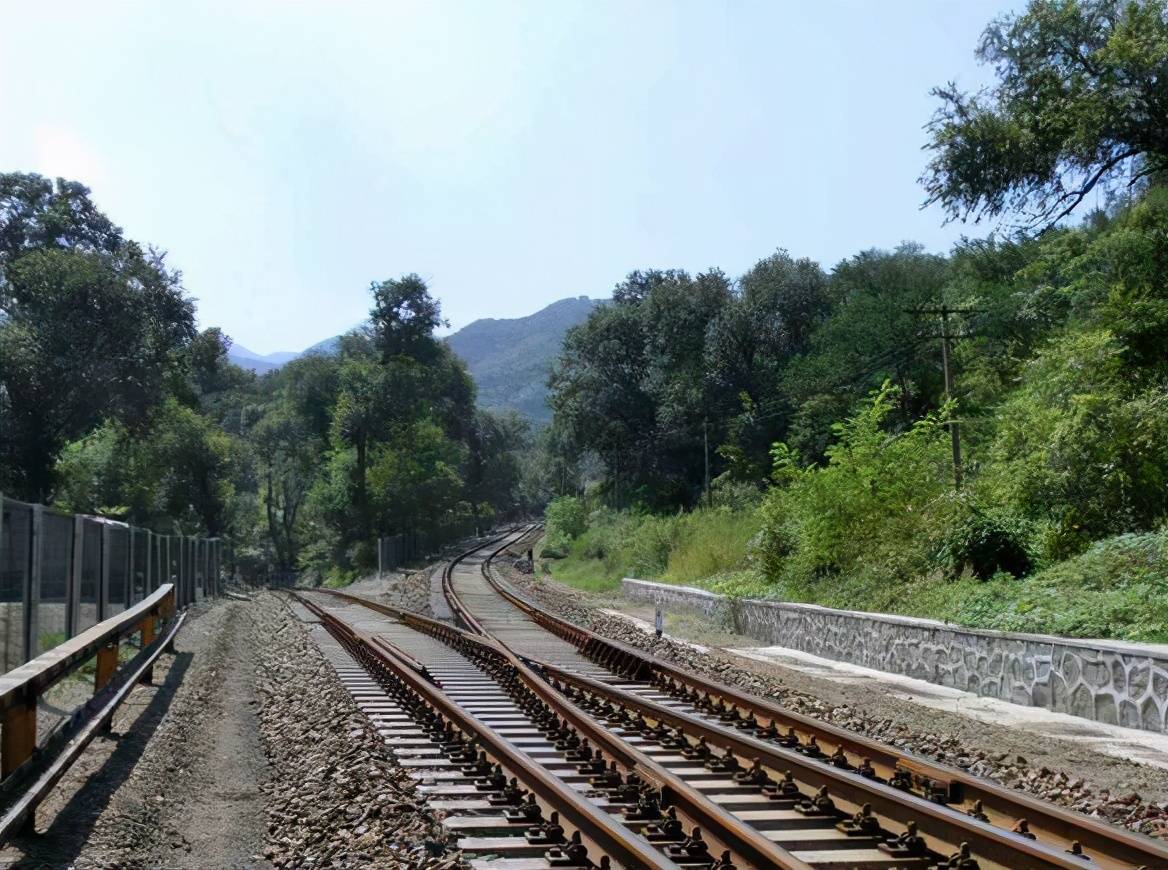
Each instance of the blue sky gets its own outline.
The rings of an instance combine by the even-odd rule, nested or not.
[[[927,90],[950,79],[974,88],[990,76],[972,57],[979,33],[990,19],[1020,3],[887,0],[880,2],[538,2],[326,3],[172,2],[26,3],[8,5],[0,38],[0,168],[74,177],[92,187],[98,204],[134,238],[166,248],[198,304],[201,325],[217,325],[254,351],[297,350],[365,319],[370,281],[416,271],[426,278],[455,328],[477,318],[521,316],[568,295],[604,296],[632,268],[718,266],[735,276],[779,246],[830,265],[862,249],[916,240],[939,252],[980,227],[944,226],[937,210],[920,211],[923,128],[935,105]]]

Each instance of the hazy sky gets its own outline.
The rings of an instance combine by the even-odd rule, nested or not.
[[[625,273],[639,267],[721,268],[735,276],[779,246],[830,265],[860,249],[914,239],[943,252],[968,227],[944,227],[936,210],[920,211],[923,126],[935,106],[927,90],[950,79],[971,88],[990,76],[972,57],[978,35],[990,18],[1020,3],[877,0],[870,2],[607,2],[255,3],[10,3],[0,33],[0,170],[27,170],[79,179],[130,237],[165,248],[198,302],[201,325],[217,325],[254,351],[297,350],[365,319],[370,281],[416,271],[428,280],[454,327],[484,316],[520,316],[568,295],[606,296]]]

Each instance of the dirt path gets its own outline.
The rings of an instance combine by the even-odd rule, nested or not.
[[[110,734],[96,739],[37,812],[37,832],[16,839],[0,853],[0,867],[171,868],[306,867],[449,868],[459,865],[459,857],[433,836],[436,820],[414,790],[414,782],[386,750],[384,741],[352,701],[309,633],[311,627],[293,616],[283,598],[263,592],[252,601],[222,600],[194,611],[176,640],[176,655],[164,655],[155,668],[155,685],[137,687],[117,714]]]
[[[268,772],[256,715],[255,673],[247,614],[242,603],[229,601],[196,610],[176,640],[176,656],[164,655],[155,669],[155,685],[138,687],[116,715],[110,733],[95,740],[37,812],[37,833],[15,839],[0,855],[0,866],[41,867],[235,867],[266,863],[252,859],[262,851],[266,829],[260,786]]]

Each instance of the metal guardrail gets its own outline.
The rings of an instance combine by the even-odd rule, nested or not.
[[[173,584],[178,608],[205,596],[220,593],[221,539],[161,534],[103,518],[64,513],[42,505],[22,502],[0,495],[0,672],[6,672],[145,599],[164,584]]]
[[[177,590],[173,584],[165,584],[133,607],[90,628],[0,677],[0,799],[7,805],[0,820],[0,843],[13,834],[27,820],[72,762],[106,723],[137,682],[151,682],[154,662],[169,647],[186,614],[177,614]],[[94,697],[44,746],[38,747],[37,732],[38,699],[50,688],[95,658]],[[121,642],[139,633],[142,650],[119,671],[119,651]]]

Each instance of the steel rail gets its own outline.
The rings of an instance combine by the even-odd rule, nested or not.
[[[583,840],[625,868],[649,867],[676,870],[677,865],[651,846],[647,841],[629,831],[557,777],[549,773],[475,716],[451,699],[415,666],[418,662],[398,657],[396,646],[376,642],[377,637],[355,629],[299,593],[293,593],[337,638],[360,658],[371,660],[404,685],[436,713],[456,727],[485,751],[487,755],[539,799],[548,810],[559,813],[561,819],[579,832]]]
[[[579,732],[661,792],[663,806],[672,806],[685,815],[708,836],[747,866],[811,869],[809,865],[765,837],[756,829],[746,826],[737,818],[672,772],[608,730],[554,689],[519,656],[504,643],[486,633],[472,614],[468,625],[478,626],[478,632],[491,640],[531,691]],[[443,584],[451,607],[469,614],[468,609],[459,600],[453,589],[452,574],[459,561],[484,547],[480,546],[449,561],[444,568]],[[483,565],[511,544],[510,540],[492,551]],[[513,532],[497,539],[488,546],[510,538]],[[519,535],[518,541],[530,530],[530,526]]]
[[[931,801],[861,777],[828,764],[811,760],[797,752],[720,725],[714,725],[695,716],[554,665],[542,663],[538,666],[553,678],[553,684],[566,683],[634,711],[648,719],[680,729],[684,733],[725,749],[746,762],[747,767],[757,759],[778,778],[787,770],[793,770],[796,779],[813,787],[827,786],[831,795],[852,803],[858,808],[867,802],[877,815],[903,824],[920,820],[925,838],[935,837],[948,847],[935,850],[945,854],[954,852],[964,843],[968,843],[976,856],[1014,868],[1021,857],[1032,870],[1066,870],[1082,867],[1082,859],[967,816],[961,816]]]
[[[490,636],[466,631],[412,612],[375,602],[336,590],[318,590],[396,618],[449,643],[460,641],[472,643],[502,658],[531,692],[592,744],[661,793],[663,807],[672,806],[721,849],[728,850],[743,866],[787,868],[791,870],[812,870],[809,865],[742,822],[692,786],[641,751],[613,734],[557,691],[531,668],[524,659]],[[445,571],[444,584],[457,561],[484,548],[480,545],[448,563]],[[505,535],[487,544],[488,546],[510,536]]]
[[[813,736],[827,749],[839,747],[859,758],[867,758],[888,772],[902,766],[923,777],[948,784],[953,798],[965,802],[981,801],[986,814],[1013,822],[1026,818],[1032,831],[1043,839],[1069,844],[1077,840],[1085,850],[1134,867],[1168,867],[1168,846],[1153,839],[1006,788],[953,767],[941,765],[787,709],[771,701],[752,696],[739,689],[694,674],[633,647],[602,636],[547,611],[498,580],[489,570],[489,559],[483,566],[483,575],[495,591],[551,633],[575,645],[587,658],[633,677],[648,680],[664,678],[705,694],[720,697],[748,714],[772,721],[776,727],[793,728],[807,736]]]

